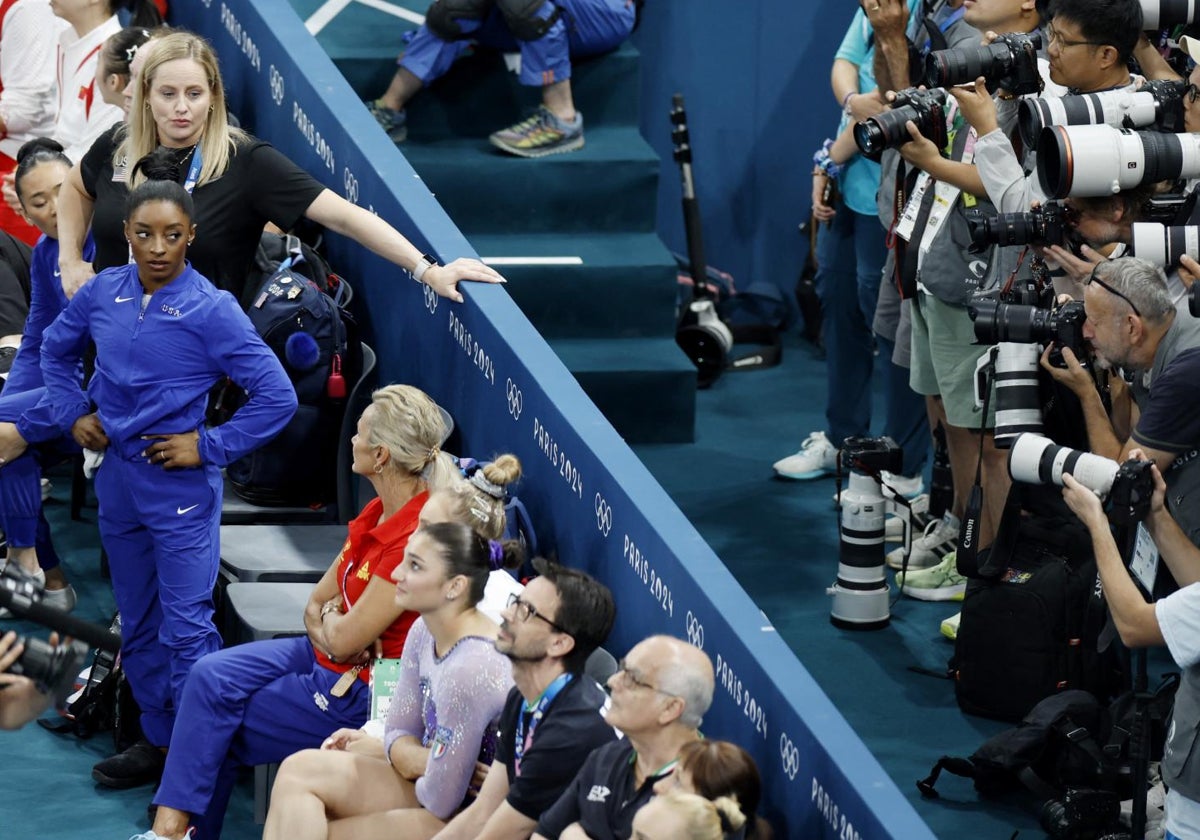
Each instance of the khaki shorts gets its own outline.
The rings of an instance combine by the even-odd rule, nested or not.
[[[948,421],[956,427],[977,430],[981,424],[982,410],[975,405],[974,390],[976,361],[990,349],[987,345],[975,345],[973,324],[966,309],[949,305],[920,290],[911,308],[912,325],[910,383],[915,392],[930,396],[940,395]],[[989,415],[986,428],[994,428],[995,406],[994,389],[989,404]]]

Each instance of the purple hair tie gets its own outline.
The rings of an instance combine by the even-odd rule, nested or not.
[[[496,540],[489,540],[489,570],[496,571],[503,568],[504,554],[505,556],[504,548],[501,542]]]

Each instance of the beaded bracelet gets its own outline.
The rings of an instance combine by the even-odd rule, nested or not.
[[[813,156],[814,174],[816,174],[816,170],[821,170],[831,178],[837,178],[843,167],[831,159],[830,153],[833,143],[832,139],[826,139],[821,148],[816,151]]]

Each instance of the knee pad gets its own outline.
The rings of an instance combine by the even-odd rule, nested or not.
[[[458,21],[465,19],[470,20],[481,20],[486,16],[491,4],[491,0],[435,0],[426,13],[425,25],[432,33],[443,40],[450,41],[466,38]]]
[[[538,40],[545,35],[562,14],[561,8],[551,3],[553,10],[545,19],[537,15],[549,0],[497,0],[497,4],[512,35],[519,40],[526,41]]]

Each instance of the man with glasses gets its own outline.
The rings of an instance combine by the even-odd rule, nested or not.
[[[503,710],[495,758],[477,798],[436,835],[436,839],[526,840],[532,834],[539,816],[558,799],[593,750],[616,739],[617,734],[602,716],[609,700],[603,689],[582,671],[589,656],[607,639],[616,613],[610,590],[583,572],[547,564],[519,595],[510,595],[496,642],[496,649],[511,660],[514,685]]]
[[[1084,301],[1087,316],[1082,333],[1091,346],[1098,365],[1122,370],[1131,383],[1132,401],[1114,399],[1110,419],[1090,373],[1084,369],[1068,347],[1061,350],[1068,367],[1063,370],[1049,365],[1049,347],[1041,365],[1078,396],[1084,411],[1090,450],[1118,461],[1126,460],[1135,446],[1157,465],[1167,482],[1170,511],[1193,543],[1200,543],[1200,320],[1178,312],[1171,299],[1162,270],[1142,260],[1127,257],[1098,264],[1085,284]]]
[[[608,683],[613,696],[606,720],[625,735],[625,739],[600,748],[591,755],[561,797],[538,821],[535,837],[541,840],[625,840],[631,836],[634,813],[653,796],[653,785],[674,771],[679,748],[701,737],[698,728],[712,700],[715,679],[712,664],[704,652],[672,636],[652,636],[633,647]]]

